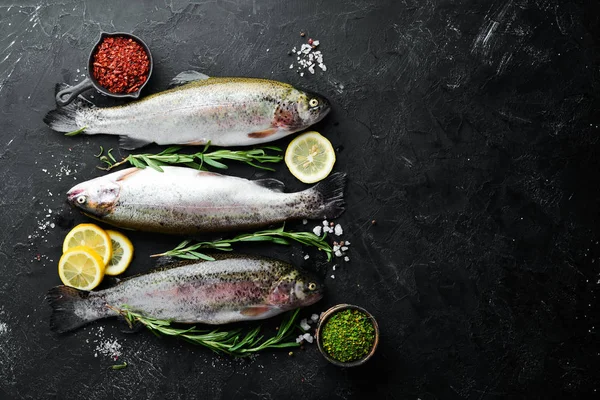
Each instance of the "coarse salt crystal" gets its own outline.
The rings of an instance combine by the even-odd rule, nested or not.
[[[293,64],[290,64],[289,69],[293,69]]]
[[[335,235],[338,236],[342,235],[343,234],[343,230],[340,224],[337,224],[335,227]]]
[[[304,73],[302,72],[299,74],[302,78],[304,75]]]
[[[344,259],[346,262],[349,262],[350,260],[348,256],[345,256]]]
[[[313,314],[311,315],[311,319],[313,322],[317,322],[319,318],[319,315],[315,314]]]
[[[308,254],[304,256],[305,261],[306,260],[309,259],[310,256]]]
[[[342,251],[347,251],[348,249],[348,247],[346,246],[344,246],[342,247],[341,248]]]
[[[299,335],[296,339],[296,343],[301,343],[303,340],[303,335]]]
[[[307,219],[303,219],[302,223],[305,225],[307,224],[308,220]]]
[[[314,74],[315,70],[314,69],[314,64],[313,64],[308,67],[308,71],[312,74]]]
[[[342,256],[342,252],[339,250],[335,251],[335,253],[336,257],[340,257]]]
[[[335,252],[339,250],[340,248],[340,246],[336,245],[334,245],[332,250]]]
[[[335,276],[333,275],[330,276],[332,277],[330,278],[335,279]]]
[[[312,44],[312,45],[316,47],[317,46],[321,43],[317,40],[314,40]]]
[[[328,221],[326,220],[323,221],[323,226],[328,226]]]
[[[348,246],[350,245],[350,242],[349,241],[345,241],[345,245]]]
[[[336,265],[333,265],[333,271],[337,270],[336,269]]]
[[[302,319],[300,322],[300,327],[305,331],[306,331],[310,330],[310,326],[307,321],[307,319]]]
[[[321,235],[322,227],[320,226],[315,226],[313,230],[313,232],[316,236],[320,236]]]
[[[311,334],[307,333],[306,332],[303,336],[304,339],[309,343],[313,343],[313,336]]]

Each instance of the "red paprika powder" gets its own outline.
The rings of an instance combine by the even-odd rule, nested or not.
[[[131,93],[136,91],[144,84],[148,77],[150,63],[148,55],[142,45],[133,39],[118,36],[116,37],[105,37],[96,50],[93,57],[93,76],[102,87],[112,93]]]

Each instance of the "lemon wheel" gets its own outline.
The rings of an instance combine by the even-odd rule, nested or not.
[[[102,259],[105,266],[109,262],[112,256],[112,251],[111,240],[108,234],[100,227],[94,224],[88,223],[78,225],[69,232],[65,238],[63,244],[63,253],[65,253],[72,248],[82,246],[87,246],[96,252]]]
[[[64,285],[73,287],[80,290],[91,290],[98,286],[104,277],[105,272],[105,268],[103,260],[92,248],[85,246],[77,246],[67,250],[60,259],[58,268],[59,276]]]
[[[311,131],[300,135],[291,141],[287,148],[285,156],[285,162],[292,174],[301,181],[305,183],[314,183],[323,179],[329,175],[332,170],[336,160],[335,152],[331,143],[329,140],[317,132]]]
[[[130,240],[126,236],[119,232],[111,230],[106,230],[106,232],[109,236],[111,240],[112,250],[112,256],[106,267],[105,274],[113,276],[118,275],[124,272],[130,264],[133,257],[133,246]]]

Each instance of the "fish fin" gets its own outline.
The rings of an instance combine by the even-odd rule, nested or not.
[[[93,306],[88,299],[89,292],[82,291],[66,286],[58,286],[49,290],[45,297],[52,309],[52,313],[50,319],[50,327],[52,331],[62,333],[73,330],[92,321],[103,317],[102,313],[93,313]],[[85,312],[85,318],[80,315],[83,313],[78,313],[77,310],[87,310],[89,308],[91,312]]]
[[[78,113],[87,109],[93,108],[94,106],[91,102],[79,96],[76,100],[64,106],[59,106],[57,109],[49,111],[42,120],[52,129],[59,132],[66,132],[67,135],[72,134],[79,133],[87,127],[78,126],[75,119]],[[56,87],[57,92],[70,85],[62,84],[57,84]]]
[[[221,177],[226,177],[223,175],[215,172],[209,171],[198,171],[198,175],[203,176]]]
[[[247,135],[250,139],[251,138],[259,139],[268,137],[278,132],[278,128],[271,128],[264,130],[250,133]]]
[[[127,150],[133,150],[147,145],[153,142],[141,139],[138,139],[126,136],[120,136],[119,141],[119,146],[124,149]]]
[[[194,81],[203,80],[209,79],[209,76],[199,72],[192,70],[187,70],[189,71],[184,71],[180,73],[172,79],[169,85],[170,88],[180,86]]]
[[[240,315],[241,314],[248,317],[258,317],[270,311],[272,307],[266,306],[249,306],[240,311]]]
[[[196,140],[190,141],[185,143],[185,145],[191,146],[195,146],[206,145],[207,141],[203,139],[199,139],[201,140]]]
[[[342,214],[345,210],[345,205],[343,197],[346,180],[346,173],[335,173],[311,188],[304,192],[309,195],[308,203],[312,209],[309,209],[305,218],[317,219],[328,218],[335,218]]]
[[[158,258],[157,258],[155,263],[152,269],[161,269],[166,267],[180,260],[170,256],[162,256]]]
[[[133,167],[121,171],[121,175],[116,179],[117,182],[121,182],[124,181],[129,178],[135,174],[140,172],[142,170],[141,169]]]
[[[276,179],[272,178],[264,178],[266,179],[261,179],[253,181],[256,184],[260,186],[271,190],[277,192],[283,192],[285,188],[285,184],[282,182]]]

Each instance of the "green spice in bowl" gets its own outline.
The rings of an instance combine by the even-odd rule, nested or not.
[[[316,333],[317,342],[319,350],[328,361],[338,366],[349,367],[361,365],[369,359],[375,352],[379,339],[379,331],[377,323],[373,316],[363,308],[347,304],[340,304],[329,309],[322,315]]]

